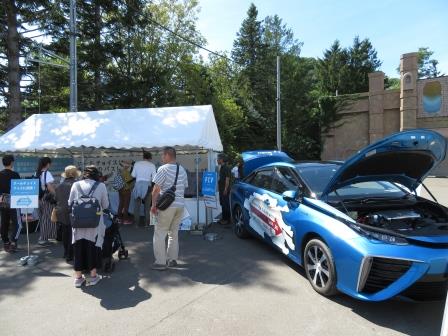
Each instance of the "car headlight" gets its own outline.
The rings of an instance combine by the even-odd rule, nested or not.
[[[382,232],[369,230],[364,227],[361,227],[353,223],[351,223],[352,228],[354,228],[354,229],[368,238],[378,240],[387,243],[397,245],[409,245],[408,241],[404,238],[397,236],[389,234],[384,233]]]

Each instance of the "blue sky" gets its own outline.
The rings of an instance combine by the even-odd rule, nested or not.
[[[339,39],[344,47],[351,45],[355,35],[365,38],[369,38],[383,63],[381,70],[391,77],[397,77],[396,69],[402,53],[417,51],[419,47],[429,47],[434,53],[433,58],[439,59],[439,69],[448,75],[448,0],[429,0],[425,1],[409,0],[389,0],[367,1],[342,0],[338,1],[319,0],[200,0],[201,11],[199,15],[198,28],[207,40],[209,49],[217,51],[230,51],[234,40],[251,2],[257,6],[260,19],[270,15],[278,14],[293,31],[297,39],[304,43],[301,56],[321,57],[324,50],[328,48],[335,39]]]

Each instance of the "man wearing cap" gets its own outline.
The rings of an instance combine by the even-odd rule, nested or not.
[[[217,163],[220,167],[219,175],[218,184],[219,197],[222,210],[222,218],[219,224],[226,225],[230,223],[230,208],[229,195],[230,189],[231,169],[228,163],[228,157],[222,153],[218,155]]]

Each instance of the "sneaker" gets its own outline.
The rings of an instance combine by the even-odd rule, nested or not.
[[[175,260],[171,260],[169,261],[168,262],[168,267],[177,267],[178,265],[177,261]]]
[[[49,246],[51,243],[47,240],[38,240],[38,245],[43,246]]]
[[[155,270],[163,271],[167,269],[167,266],[163,264],[159,264],[155,263],[152,265],[152,269]]]
[[[85,278],[83,277],[79,277],[81,278],[75,278],[74,283],[75,287],[78,288],[82,287],[82,286],[85,282]]]
[[[97,274],[95,277],[91,277],[88,282],[87,285],[89,286],[93,286],[97,284],[101,279],[101,276]]]
[[[230,222],[226,220],[220,220],[218,223],[221,225],[225,226],[230,224]]]

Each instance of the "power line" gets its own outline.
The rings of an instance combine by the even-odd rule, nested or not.
[[[169,32],[170,33],[178,38],[183,40],[186,42],[195,46],[212,54],[217,56],[228,60],[233,63],[233,60],[226,56],[218,53],[207,48],[203,46],[198,43],[191,40],[190,39],[179,34],[167,27],[152,19],[152,15],[150,15],[148,19],[148,20],[162,29]]]
[[[196,46],[196,47],[214,55],[227,60],[231,62],[235,62],[233,60],[225,55],[223,55],[217,52],[213,51],[194,41],[188,38],[177,33],[168,27],[165,26],[154,19],[153,20],[153,16],[150,12],[149,15],[145,15],[146,19],[147,19],[152,23],[162,29],[166,31],[180,39],[192,45]],[[133,9],[134,9],[137,13],[141,11],[135,7],[132,3],[128,3],[127,5]]]

